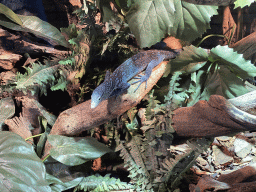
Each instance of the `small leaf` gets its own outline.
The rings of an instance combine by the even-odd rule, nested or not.
[[[66,165],[68,165],[73,166],[82,164],[90,160],[93,160],[100,157],[106,153],[111,152],[111,150],[103,144],[99,142],[95,139],[90,137],[81,139],[81,138],[68,137],[57,135],[48,135],[48,140],[53,147],[50,152],[50,155],[56,160]]]
[[[127,115],[128,115],[130,121],[134,121],[133,120],[137,112],[138,111],[136,107],[135,107],[131,108],[131,109],[127,111]]]
[[[56,84],[50,88],[52,91],[60,90],[64,91],[67,90],[67,85],[71,82],[69,81],[68,81],[66,76],[62,76],[58,79],[57,83],[58,84]]]

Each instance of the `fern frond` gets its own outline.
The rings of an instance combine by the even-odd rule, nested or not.
[[[111,179],[110,174],[108,174],[103,177],[104,176],[96,176],[94,175],[86,177],[83,180],[74,190],[75,192],[81,190],[95,192],[101,192],[110,191],[115,190],[113,191],[120,190],[129,190],[134,191],[131,189],[134,189],[134,186],[125,182],[121,182],[120,179],[112,178]]]
[[[133,150],[132,149],[133,153],[125,148],[125,147],[121,142],[117,149],[118,150],[120,150],[120,156],[124,159],[125,165],[126,166],[127,166],[130,173],[129,176],[132,180],[132,183],[134,183],[136,190],[137,191],[151,191],[153,192],[152,185],[150,181],[150,176],[148,172],[145,167],[144,163],[141,157],[141,154],[137,151],[138,149]],[[136,142],[132,139],[131,143],[133,143],[134,144],[129,144],[130,147],[136,146]],[[136,157],[137,154],[140,157]]]
[[[64,59],[59,61],[59,64],[64,65],[71,65],[71,66],[75,64],[75,59],[73,55],[71,56],[70,56]]]
[[[33,63],[31,68],[27,67],[25,68],[27,72],[24,74],[22,74],[18,72],[16,78],[17,80],[15,89],[21,90],[26,93],[28,88],[33,94],[34,94],[38,92],[38,88],[39,88],[42,94],[47,94],[47,88],[51,86],[55,79],[54,73],[56,72],[59,67],[58,65],[51,66],[49,65],[43,65],[39,63],[37,64]]]
[[[60,90],[65,91],[67,88],[67,84],[68,86],[69,82],[65,76],[61,76],[57,81],[57,84],[56,84],[50,88],[52,91]]]
[[[147,119],[151,119],[151,117],[152,117],[157,113],[162,111],[162,107],[163,106],[159,105],[160,101],[156,100],[156,96],[153,96],[154,92],[154,90],[152,90],[152,91],[149,95],[148,103],[145,114],[147,118]]]
[[[178,85],[179,86],[180,84],[176,81],[179,81],[181,79],[180,76],[182,73],[183,72],[178,71],[174,73],[172,77],[170,82],[169,83],[169,91],[167,95],[166,95],[164,100],[167,104],[171,104],[170,103],[175,94],[175,91],[179,91]]]

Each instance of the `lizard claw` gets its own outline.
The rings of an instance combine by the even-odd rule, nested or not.
[[[138,76],[140,77],[134,77],[134,79],[142,79],[140,78],[144,76],[140,74]],[[134,84],[138,82],[140,81],[135,82]]]

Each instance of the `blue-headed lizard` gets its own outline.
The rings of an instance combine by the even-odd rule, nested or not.
[[[103,83],[98,86],[93,92],[91,98],[91,108],[94,108],[98,106],[100,102],[110,98],[110,97],[117,96],[121,94],[127,90],[131,86],[128,82],[131,78],[140,79],[134,83],[140,82],[138,86],[135,91],[136,91],[143,82],[146,82],[147,87],[147,80],[150,76],[153,69],[155,67],[163,61],[162,60],[175,58],[180,51],[180,50],[173,51],[157,50],[149,50],[147,51],[143,51],[133,56],[120,65],[111,75],[109,71],[106,72],[105,79]],[[139,77],[134,77],[144,70],[145,69],[145,75],[139,75]]]

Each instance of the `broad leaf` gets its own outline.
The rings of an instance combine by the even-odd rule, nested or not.
[[[9,20],[0,20],[0,25],[1,25],[10,29],[18,31],[23,31],[32,33],[37,36],[45,39],[49,41],[50,43],[57,44],[61,45],[65,47],[69,47],[69,45],[68,43],[58,29],[53,26],[47,22],[46,22],[42,20],[37,17],[33,16],[29,16],[19,15],[17,14],[18,18],[19,17],[23,24],[22,26],[15,23]]]
[[[219,45],[211,50],[210,54],[210,58],[214,61],[221,65],[225,65],[227,67],[233,72],[240,77],[245,80],[245,79],[252,78],[256,76],[256,68],[251,62],[244,59],[242,54],[239,54],[232,49],[227,46],[221,46]]]
[[[10,118],[14,115],[15,111],[15,105],[12,98],[10,97],[6,97],[8,98],[4,98],[0,100],[0,130],[2,130],[2,125],[3,125],[5,120]]]
[[[46,174],[46,178],[48,182],[49,183],[52,190],[52,191],[61,192],[59,191],[64,191],[77,186],[78,185],[79,185],[84,178],[83,177],[79,177],[73,180],[67,182],[63,182],[59,179],[49,174]]]
[[[206,30],[210,28],[209,22],[211,17],[217,13],[217,6],[207,6],[197,5],[178,0],[152,0],[148,1],[140,0],[136,0],[131,6],[129,11],[126,16],[129,26],[131,30],[134,34],[138,42],[141,47],[149,47],[154,44],[158,42],[167,35],[171,35],[179,39],[187,41],[192,41],[201,36]]]
[[[79,165],[84,163],[90,160],[93,160],[100,157],[106,153],[111,152],[111,150],[103,144],[99,142],[95,139],[90,137],[81,139],[82,138],[68,137],[57,135],[48,135],[48,140],[53,147],[50,152],[50,155],[56,160],[64,164],[72,166]]]
[[[185,2],[201,5],[209,5],[224,6],[228,6],[230,4],[230,0],[220,0],[222,1],[218,0],[203,1],[197,0],[184,0],[182,1],[187,1]]]
[[[187,73],[191,73],[196,71],[198,70],[205,65],[207,60],[208,60],[208,54],[205,50],[201,48],[197,48],[192,45],[190,46],[184,47],[184,51],[183,51],[174,59],[170,61],[171,65],[171,71],[173,72],[181,70]]]
[[[3,17],[5,16],[12,21],[9,22],[13,22],[17,24],[22,26],[23,24],[21,20],[18,15],[17,15],[10,9],[6,6],[0,3],[0,13],[4,15],[0,15],[0,20],[7,20]]]
[[[220,66],[220,68],[211,75],[209,75],[206,81],[205,85],[205,89],[201,96],[200,100],[208,100],[210,96],[215,94],[224,96],[224,97],[228,99],[236,97],[245,94],[249,92],[248,89],[245,88],[245,84],[244,83],[240,78],[236,77],[234,73],[230,72],[226,67],[222,66]]]
[[[242,8],[246,6],[250,6],[255,0],[236,0],[234,4],[235,4],[235,7],[233,8],[241,7]]]
[[[126,16],[127,21],[131,30],[134,34],[138,42],[141,47],[149,47],[154,44],[160,41],[165,35],[170,33],[171,28],[175,22],[174,17],[175,8],[173,2],[170,0],[152,0],[148,1],[142,0],[138,0],[133,3],[129,11]]]
[[[45,176],[46,172],[45,171],[45,166],[35,153],[32,145],[26,143],[24,139],[15,133],[3,131],[0,134],[0,181],[1,191],[5,191],[34,192],[50,192],[51,190],[46,181]]]
[[[214,15],[218,14],[217,10],[218,6],[202,5],[197,5],[178,0],[174,0],[175,7],[176,11],[174,16],[175,22],[171,30],[170,34],[175,37],[186,41],[192,41],[201,36],[206,30],[210,28],[210,18]]]

